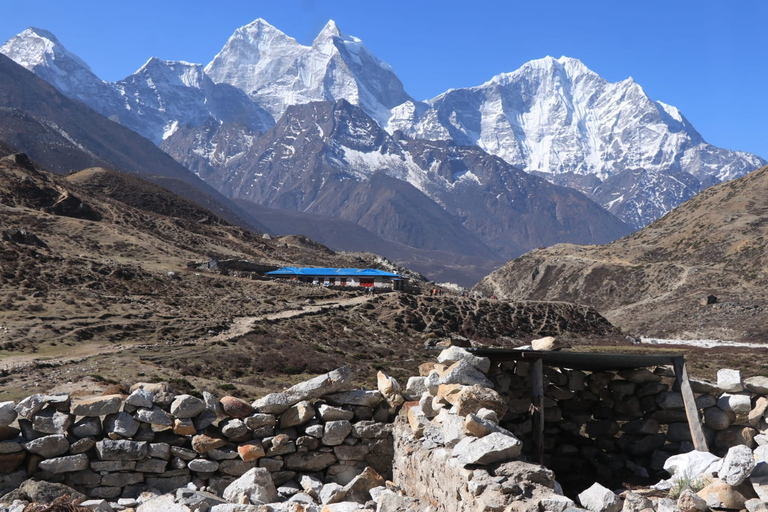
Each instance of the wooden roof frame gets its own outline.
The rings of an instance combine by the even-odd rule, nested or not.
[[[616,371],[666,365],[673,366],[676,378],[679,383],[690,430],[695,450],[709,452],[706,441],[682,354],[624,354],[557,351],[541,351],[474,347],[466,349],[475,355],[488,358],[493,362],[516,361],[531,362],[529,374],[533,403],[532,407],[533,439],[534,449],[533,456],[536,462],[542,463],[543,459],[544,411],[543,366],[590,371]]]

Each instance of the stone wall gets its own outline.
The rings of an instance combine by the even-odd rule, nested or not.
[[[452,511],[469,510],[547,510],[561,512],[575,503],[563,495],[563,486],[573,498],[595,481],[607,483],[624,472],[652,478],[670,456],[693,449],[682,400],[671,370],[665,367],[609,373],[544,368],[545,404],[545,466],[524,462],[531,449],[531,405],[528,362],[496,364],[454,346],[439,354],[437,363],[425,363],[403,389],[395,380],[379,372],[377,390],[349,390],[353,371],[347,366],[250,403],[234,397],[174,395],[162,384],[137,384],[129,396],[112,395],[72,401],[68,395],[33,395],[19,402],[0,402],[0,494],[18,487],[28,477],[64,484],[91,498],[134,498],[147,488],[164,494],[191,485],[219,496],[238,478],[256,468],[280,489],[311,494],[305,511],[350,496],[367,509]],[[742,379],[737,371],[721,370],[717,384],[691,381],[711,450],[722,454],[737,445],[767,445],[768,378]],[[382,477],[393,480],[390,490],[382,488]],[[366,492],[356,490],[362,477]]]
[[[225,487],[252,468],[267,468],[276,486],[308,474],[324,483],[335,482],[343,487],[368,466],[391,479],[392,441],[392,420],[395,413],[377,391],[339,391],[348,388],[353,372],[346,367],[298,385],[282,393],[271,394],[250,404],[236,397],[225,397],[220,400],[207,392],[200,398],[188,395],[172,395],[164,385],[151,384],[137,385],[130,396],[112,395],[72,401],[68,395],[35,395],[18,402],[0,402],[0,494],[13,489],[30,476],[40,480],[63,483],[90,497],[110,499],[135,497],[148,487],[166,493],[193,482],[197,488],[221,494]]]

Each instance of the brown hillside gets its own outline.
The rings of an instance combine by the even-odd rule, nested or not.
[[[287,265],[308,266],[375,267],[419,277],[370,253],[337,253],[303,236],[264,238],[226,222],[190,202],[138,178],[96,168],[63,178],[39,169],[23,154],[14,153],[0,158],[0,385],[0,400],[21,397],[32,385],[42,392],[91,375],[127,385],[138,380],[171,379],[185,391],[241,389],[244,397],[279,388],[297,379],[350,363],[368,378],[379,368],[397,376],[412,375],[424,357],[424,344],[457,334],[483,342],[504,338],[507,343],[520,343],[538,335],[557,334],[570,337],[614,333],[613,327],[591,309],[549,304],[509,304],[498,301],[393,294],[371,298],[358,289],[335,290],[283,281],[270,281],[249,272],[204,268],[210,257],[218,258],[221,266],[228,260],[263,268]]]
[[[604,246],[560,245],[530,252],[486,277],[478,286],[478,290],[508,299],[563,300],[592,305],[616,325],[635,334],[664,337],[736,339],[764,339],[768,333],[768,210],[768,167],[764,167],[742,178],[710,188],[639,232]],[[709,295],[717,297],[717,303],[706,305],[701,301]]]

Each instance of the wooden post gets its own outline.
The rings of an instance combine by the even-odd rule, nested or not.
[[[543,386],[543,366],[541,358],[531,362],[529,376],[532,394],[532,405],[531,409],[532,415],[532,432],[533,450],[532,455],[534,462],[543,463],[544,416],[544,410],[543,401],[544,397]]]
[[[679,382],[689,426],[695,449],[698,451],[708,452],[709,451],[702,427],[697,407],[688,376],[684,360],[682,357],[677,357],[673,360],[676,377]]]

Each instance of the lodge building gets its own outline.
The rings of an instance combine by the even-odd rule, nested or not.
[[[352,286],[386,288],[397,290],[403,289],[403,285],[406,278],[397,274],[375,269],[340,268],[290,267],[285,267],[266,273],[267,276],[292,279],[302,282],[328,286]]]

